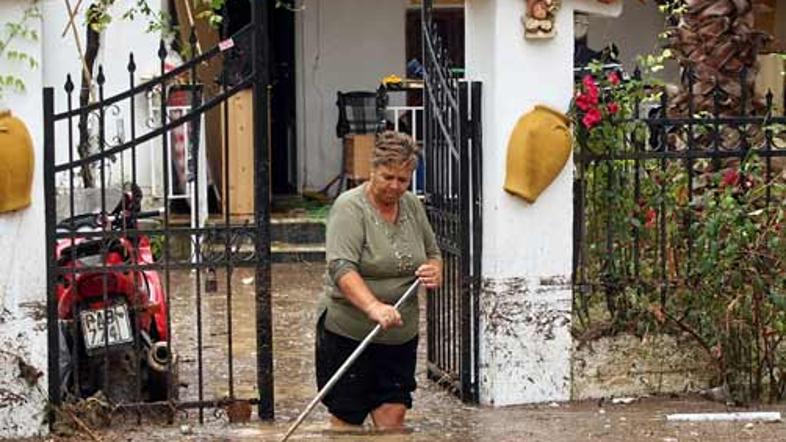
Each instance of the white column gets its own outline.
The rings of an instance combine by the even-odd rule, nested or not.
[[[572,185],[574,168],[571,160],[547,190],[531,205],[503,190],[508,138],[518,118],[539,103],[566,112],[573,92],[573,10],[618,15],[621,11],[621,1],[610,7],[593,0],[565,0],[556,18],[556,37],[545,40],[525,40],[521,18],[525,12],[525,0],[468,0],[466,9],[468,77],[483,81],[483,270],[484,288],[480,303],[480,398],[482,404],[498,406],[570,399],[571,381],[571,343],[570,328],[572,297],[571,292],[573,207]]]
[[[45,434],[48,430],[45,424],[47,397],[47,347],[45,295],[46,291],[45,230],[43,180],[42,69],[32,69],[26,64],[1,61],[3,74],[14,74],[25,80],[26,92],[17,94],[6,90],[5,106],[26,123],[34,143],[35,171],[31,206],[13,213],[0,213],[0,438],[19,438]],[[32,2],[24,0],[0,1],[0,23],[17,22],[24,11]],[[41,43],[16,39],[12,42],[11,47],[34,57],[41,63]],[[26,24],[41,35],[41,19],[32,19]],[[31,374],[41,373],[41,378],[29,377],[30,383],[23,377],[21,367],[29,368]]]

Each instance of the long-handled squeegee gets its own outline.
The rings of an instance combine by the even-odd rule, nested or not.
[[[381,325],[377,324],[374,328],[365,338],[330,379],[314,399],[309,404],[289,429],[281,441],[284,442],[289,438],[313,409],[317,403],[321,401],[355,361],[381,330]],[[416,292],[420,282],[419,278],[412,284],[394,306],[396,310]]]

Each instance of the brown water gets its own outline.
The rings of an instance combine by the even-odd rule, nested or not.
[[[352,433],[328,432],[324,423],[328,415],[320,404],[290,440],[378,441],[585,441],[689,441],[786,440],[786,424],[756,424],[749,428],[743,423],[672,424],[665,421],[666,413],[697,411],[726,411],[726,406],[693,398],[648,398],[630,405],[615,405],[586,402],[496,409],[466,405],[425,378],[425,339],[421,339],[418,376],[419,387],[415,394],[414,407],[408,415],[408,430],[400,433],[378,433],[369,427]],[[322,285],[322,266],[314,264],[279,264],[272,268],[276,422],[268,423],[255,420],[242,424],[229,424],[223,411],[205,410],[205,425],[197,424],[195,410],[179,415],[174,425],[148,424],[137,426],[133,419],[120,422],[110,430],[99,434],[106,440],[187,440],[192,441],[279,440],[291,423],[316,394],[313,358],[315,307]],[[232,331],[233,392],[236,398],[247,398],[256,396],[256,350],[254,288],[251,270],[236,270],[233,276]],[[202,294],[204,399],[219,399],[229,396],[227,309],[225,274],[218,273],[219,293]],[[173,273],[171,283],[173,326],[173,344],[180,356],[181,381],[189,386],[181,389],[181,400],[194,400],[198,398],[195,277],[192,272]],[[785,406],[768,407],[763,409],[786,412]]]

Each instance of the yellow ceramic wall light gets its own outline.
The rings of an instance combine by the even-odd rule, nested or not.
[[[569,159],[572,148],[572,139],[568,118],[562,113],[543,105],[536,105],[534,109],[522,116],[516,124],[510,137],[507,154],[506,173],[504,188],[507,192],[522,198],[530,204],[534,203],[542,192],[554,181]]]
[[[13,115],[7,110],[0,110],[0,213],[18,210],[30,206],[33,177],[34,161],[33,144],[30,135],[24,123]]]

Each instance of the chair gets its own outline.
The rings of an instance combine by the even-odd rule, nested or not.
[[[377,132],[380,128],[384,120],[384,110],[386,106],[386,96],[377,92],[369,91],[363,91],[343,92],[339,91],[337,94],[337,104],[339,112],[339,116],[336,128],[337,137],[342,138],[348,134],[364,134]]]
[[[336,104],[339,111],[338,121],[336,127],[336,135],[344,141],[348,135],[361,134],[371,134],[376,133],[384,129],[385,110],[387,106],[387,94],[370,91],[360,91],[344,92],[338,91]],[[331,188],[337,181],[339,184],[336,195],[347,187],[347,155],[345,143],[342,142],[342,150],[341,171],[318,192],[326,196]]]

